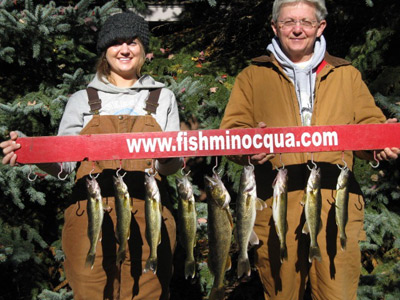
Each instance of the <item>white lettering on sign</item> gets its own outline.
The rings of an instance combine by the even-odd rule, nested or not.
[[[233,135],[227,130],[224,135],[213,135],[209,136],[203,135],[203,131],[198,131],[196,135],[188,136],[187,132],[182,131],[177,133],[176,137],[163,137],[126,139],[129,153],[138,153],[142,151],[149,152],[168,152],[194,151],[235,150],[255,148],[256,149],[266,149],[271,153],[282,148],[289,148],[329,146],[338,146],[338,135],[336,131],[316,132],[312,133],[306,132],[302,133],[299,140],[296,140],[296,136],[292,133],[270,133],[262,135],[258,134],[251,135],[247,134],[241,135]]]

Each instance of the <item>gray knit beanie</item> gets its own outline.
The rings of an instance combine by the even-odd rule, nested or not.
[[[104,51],[116,41],[119,40],[127,40],[133,38],[139,38],[144,46],[146,52],[149,44],[149,30],[148,23],[143,18],[132,12],[124,12],[122,13],[118,13],[111,16],[106,20],[98,35],[97,50],[100,53]]]

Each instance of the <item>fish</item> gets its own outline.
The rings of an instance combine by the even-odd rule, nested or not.
[[[311,263],[313,259],[318,259],[316,260],[321,261],[321,255],[320,248],[317,242],[317,237],[322,227],[321,213],[322,207],[322,200],[320,182],[321,178],[320,169],[315,167],[311,171],[307,184],[303,201],[304,208],[306,221],[302,230],[303,234],[310,234],[309,262]]]
[[[180,236],[180,240],[183,247],[185,251],[186,255],[184,266],[185,279],[188,279],[189,277],[194,278],[195,274],[195,267],[196,267],[194,255],[194,249],[196,245],[197,217],[195,205],[195,198],[194,198],[192,185],[188,177],[188,173],[181,178],[176,177],[176,183],[179,197],[178,206],[178,220]]]
[[[132,214],[132,206],[128,188],[123,179],[123,176],[119,175],[117,176],[113,176],[113,180],[115,192],[115,201],[116,219],[117,217],[116,226],[116,236],[119,247],[117,253],[116,263],[119,264],[123,262],[126,257],[126,253],[127,241],[130,236],[130,229]]]
[[[346,245],[347,237],[345,232],[345,228],[348,220],[348,210],[349,192],[348,187],[350,171],[346,166],[341,171],[337,181],[336,191],[335,206],[335,216],[336,222],[339,232],[341,248],[343,251],[346,249]]]
[[[145,235],[150,248],[150,253],[148,258],[145,264],[144,273],[151,271],[156,275],[157,269],[157,250],[158,246],[161,242],[162,211],[162,207],[161,198],[158,186],[155,178],[155,174],[151,174],[145,171],[145,187],[146,191],[145,202],[145,220],[146,224]]]
[[[233,221],[229,206],[231,198],[218,174],[214,173],[213,177],[205,176],[205,187],[207,195],[208,209],[208,240],[209,244],[208,265],[210,271],[214,277],[213,285],[209,297],[210,300],[223,299],[225,291],[224,286],[224,282],[225,272],[231,268],[231,261],[229,253],[231,245]]]
[[[257,199],[256,184],[254,170],[254,166],[248,165],[243,167],[240,180],[240,185],[236,203],[236,223],[235,234],[239,249],[237,268],[237,277],[239,278],[244,275],[251,276],[251,269],[248,254],[248,246],[259,245],[259,240],[253,229],[256,217],[256,210],[263,210],[266,206],[265,202],[258,198]]]
[[[100,234],[103,221],[104,214],[103,203],[102,199],[100,186],[95,178],[86,178],[86,183],[88,195],[87,204],[88,226],[87,233],[89,238],[90,244],[90,248],[88,252],[86,257],[85,266],[93,269],[94,261],[95,261],[96,249],[97,244],[100,239]]]
[[[287,195],[288,189],[287,185],[288,177],[288,173],[287,169],[280,168],[275,179],[273,183],[273,191],[272,210],[272,214],[275,226],[276,231],[279,238],[280,244],[280,258],[281,264],[284,260],[288,261],[288,256],[286,242],[286,234],[288,229],[287,214]]]

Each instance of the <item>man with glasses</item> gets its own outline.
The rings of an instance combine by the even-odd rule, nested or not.
[[[361,255],[358,242],[366,237],[363,229],[364,203],[359,186],[351,173],[349,182],[348,219],[345,229],[346,245],[342,244],[335,220],[336,183],[340,170],[335,164],[346,165],[352,171],[354,154],[365,159],[373,159],[371,153],[346,151],[345,152],[293,153],[278,155],[262,153],[249,157],[255,166],[258,197],[267,201],[268,208],[258,212],[254,229],[260,241],[256,249],[255,261],[264,289],[265,299],[302,299],[309,281],[313,299],[356,299],[360,270]],[[327,12],[324,0],[274,0],[271,25],[275,36],[267,48],[269,54],[252,60],[252,64],[238,75],[220,127],[224,129],[239,128],[357,124],[393,122],[397,119],[387,120],[375,102],[360,74],[348,61],[327,54],[323,32],[327,24],[325,19]],[[316,163],[321,175],[321,219],[322,227],[317,236],[320,253],[318,259],[309,258],[310,236],[302,233],[305,222],[304,208],[301,203],[312,163]],[[287,220],[288,224],[286,232],[287,258],[281,261],[279,239],[275,229],[271,206],[273,191],[272,184],[277,173],[276,169],[283,166],[288,170]],[[396,159],[400,151],[396,148],[386,148],[377,154],[378,159]],[[248,164],[247,156],[236,156],[230,158],[237,163]]]

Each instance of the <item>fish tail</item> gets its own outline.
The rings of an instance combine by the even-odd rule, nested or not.
[[[344,235],[340,237],[340,240],[341,248],[343,251],[346,250],[346,245],[347,239],[346,235]]]
[[[145,267],[143,271],[145,273],[151,270],[155,275],[157,271],[157,258],[153,258],[149,257],[146,262]]]
[[[85,263],[85,267],[91,267],[89,268],[93,269],[93,267],[95,259],[95,255],[93,252],[93,254],[89,252],[87,255]]]
[[[288,255],[287,248],[286,244],[282,244],[284,245],[281,245],[280,250],[280,260],[282,264],[283,260],[287,260],[286,261],[288,260]]]
[[[321,254],[319,246],[318,245],[316,246],[310,246],[309,255],[309,262],[311,263],[313,259],[318,259],[316,260],[321,261],[322,257],[321,259]]]
[[[126,250],[118,250],[116,261],[117,266],[118,265],[124,261],[126,257]]]
[[[189,277],[194,278],[195,274],[195,261],[193,260],[186,260],[185,263],[185,267],[184,265],[185,271],[185,279],[188,279]]]
[[[237,274],[238,278],[239,278],[244,275],[250,276],[251,274],[251,269],[249,260],[246,256],[246,258],[239,258],[238,261],[237,270]]]
[[[224,299],[225,291],[224,286],[220,287],[217,288],[215,287],[212,288],[208,299],[211,300],[222,300]]]

